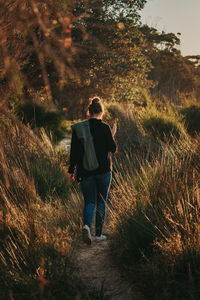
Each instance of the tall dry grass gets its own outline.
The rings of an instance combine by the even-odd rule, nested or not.
[[[115,189],[112,190],[112,216],[111,225],[113,234],[112,235],[111,247],[114,255],[121,267],[124,266],[129,276],[141,289],[147,297],[147,299],[188,299],[199,299],[199,285],[200,237],[199,233],[200,223],[199,209],[200,209],[199,195],[200,189],[200,140],[179,140],[175,139],[173,145],[162,144],[159,154],[155,155],[153,161],[140,161],[140,168],[136,171],[130,158],[129,163],[129,168],[124,170],[119,169],[115,181]]]
[[[119,266],[132,281],[139,286],[144,295],[148,299],[182,300],[199,299],[200,284],[199,286],[200,254],[199,250],[200,242],[199,234],[200,222],[199,212],[200,206],[199,198],[200,172],[200,140],[197,134],[194,139],[188,135],[183,122],[176,107],[156,107],[148,103],[146,108],[137,109],[112,106],[108,108],[111,116],[119,120],[117,139],[119,152],[114,162],[114,177],[111,195],[110,225],[111,229],[111,249],[114,257]]]
[[[7,299],[86,299],[103,299],[98,292],[88,291],[77,276],[77,270],[74,260],[74,251],[78,243],[81,223],[80,219],[82,208],[81,199],[78,191],[69,185],[65,168],[66,162],[60,154],[56,152],[44,131],[41,135],[41,139],[35,136],[33,132],[16,120],[7,112],[2,109],[0,115],[1,119],[0,126],[1,139],[0,152],[0,198],[1,202],[0,213],[0,299]],[[38,183],[42,183],[42,193]]]

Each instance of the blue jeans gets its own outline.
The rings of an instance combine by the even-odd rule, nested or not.
[[[83,178],[81,182],[81,187],[84,198],[85,203],[84,207],[83,218],[84,225],[86,225],[90,227],[94,211],[95,205],[96,207],[96,220],[95,224],[96,236],[100,236],[102,233],[102,229],[104,221],[106,207],[106,203],[108,195],[111,179],[111,172],[110,172],[102,174],[96,175],[95,175]]]

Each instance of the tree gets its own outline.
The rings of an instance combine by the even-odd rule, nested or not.
[[[95,6],[90,5],[87,9],[89,13],[87,18],[79,22],[73,24],[72,35],[74,43],[78,43],[82,46],[82,50],[76,63],[76,66],[79,70],[81,75],[79,80],[71,83],[65,86],[66,95],[70,95],[68,101],[66,96],[62,101],[70,107],[70,98],[78,98],[83,100],[88,98],[90,94],[98,94],[108,99],[114,98],[116,100],[122,101],[132,100],[138,97],[141,88],[150,87],[150,81],[147,80],[147,76],[150,66],[149,61],[142,52],[138,41],[142,39],[142,35],[138,29],[138,18],[137,9],[141,8],[145,1],[135,2],[131,1],[95,1],[99,4]],[[83,6],[79,4],[74,11],[75,15],[86,13]],[[87,34],[83,35],[82,26],[86,29]],[[116,13],[116,7],[120,8]]]
[[[199,80],[199,76],[197,71],[197,67],[196,55],[195,60],[190,57],[186,57],[182,56],[180,51],[177,48],[180,43],[180,39],[173,33],[158,32],[155,28],[151,28],[146,25],[140,28],[140,30],[144,36],[146,42],[143,49],[144,53],[148,56],[151,61],[153,67],[149,75],[149,79],[150,79],[157,83],[152,90],[152,92],[160,95],[164,95],[169,98],[173,99],[177,99],[179,94],[184,93],[193,93],[197,88]]]
[[[69,69],[72,69],[72,52],[76,49],[70,47],[67,43],[62,29],[70,27],[71,22],[70,13],[72,8],[67,1],[61,0],[56,1],[50,0],[39,1],[37,0],[10,0],[6,1],[2,0],[0,2],[1,7],[0,20],[1,24],[0,37],[1,69],[1,90],[6,98],[11,93],[23,94],[23,88],[25,84],[28,87],[30,83],[26,78],[27,73],[38,71],[39,75],[43,81],[43,86],[50,100],[52,98],[48,75],[46,68],[47,62],[51,59],[61,77],[69,76]],[[4,88],[9,85],[9,89]]]
[[[1,80],[0,85],[1,91],[6,99],[13,93],[23,96],[24,90],[27,92],[31,89],[43,89],[47,94],[50,101],[53,97],[51,83],[59,89],[70,82],[76,82],[81,81],[82,73],[83,68],[79,68],[78,63],[83,56],[83,52],[89,57],[92,49],[92,55],[95,50],[105,46],[103,38],[97,37],[95,31],[101,33],[108,26],[112,23],[117,23],[123,17],[129,19],[138,18],[137,11],[142,8],[146,0],[129,1],[127,0],[93,0],[87,1],[59,0],[55,2],[54,0],[46,0],[42,1],[36,0],[0,0],[1,9],[0,18],[1,25],[0,36],[1,72]]]

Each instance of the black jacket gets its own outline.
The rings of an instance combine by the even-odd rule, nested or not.
[[[99,166],[96,170],[90,171],[85,170],[83,166],[83,158],[84,150],[83,146],[81,142],[77,137],[75,131],[72,132],[71,149],[70,154],[70,164],[68,172],[72,174],[74,173],[76,168],[77,174],[77,179],[81,181],[81,177],[85,177],[109,172],[112,168],[110,152],[114,153],[116,150],[116,144],[114,140],[109,126],[98,119],[92,118],[89,120],[90,130],[93,137],[94,144],[96,155],[99,165]]]

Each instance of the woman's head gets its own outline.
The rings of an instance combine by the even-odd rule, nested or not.
[[[104,111],[104,107],[102,103],[100,98],[96,97],[95,97],[93,98],[92,98],[88,108],[89,114],[91,116],[97,115],[102,116],[103,116]]]

